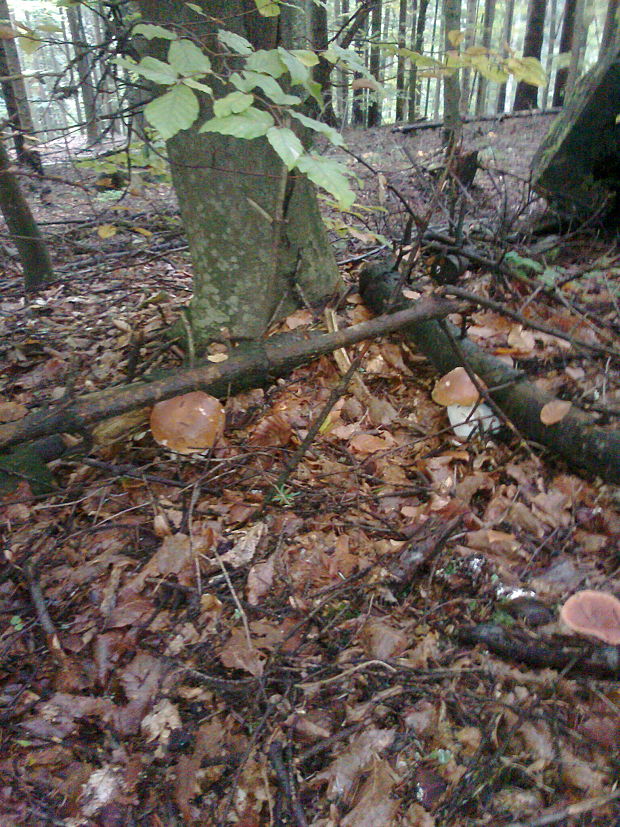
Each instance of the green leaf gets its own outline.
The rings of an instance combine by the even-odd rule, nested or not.
[[[180,75],[187,76],[198,74],[202,75],[211,71],[211,63],[208,57],[191,41],[187,39],[183,39],[171,43],[168,54],[168,58],[170,65],[176,69]]]
[[[250,70],[269,75],[275,78],[280,77],[284,72],[286,68],[281,59],[278,50],[259,50],[249,55],[245,65],[245,70]]]
[[[443,65],[433,58],[421,54],[421,53],[405,48],[400,48],[397,53],[403,57],[407,58],[418,67],[427,68],[438,67]]]
[[[148,56],[143,58],[140,62],[133,67],[133,70],[148,80],[161,85],[168,85],[176,82],[178,75],[176,71],[169,64],[155,58]]]
[[[176,40],[177,36],[175,33],[161,26],[150,24],[141,24],[134,26],[133,33],[136,35],[140,35],[149,40],[156,38],[161,38],[169,40]]]
[[[246,85],[244,91],[249,91],[258,86],[270,100],[276,104],[282,106],[300,104],[301,100],[299,97],[285,93],[275,79],[271,76],[252,71],[245,71],[241,74]]]
[[[196,13],[202,16],[206,16],[206,15],[202,8],[198,5],[194,3],[188,2],[186,2],[185,5]]]
[[[330,62],[335,63],[341,63],[347,68],[359,73],[366,78],[371,76],[368,69],[358,55],[353,50],[344,49],[336,44],[332,44],[326,51],[322,52],[322,56]]]
[[[221,43],[238,54],[245,56],[249,55],[254,51],[250,42],[243,37],[233,32],[220,29],[218,32],[218,38]]]
[[[495,61],[486,56],[475,57],[473,61],[474,68],[484,77],[493,82],[502,83],[508,79],[508,73]]]
[[[280,13],[279,0],[254,0],[257,9],[260,15],[267,17],[271,17],[278,16]]]
[[[219,118],[225,117],[231,114],[237,114],[247,109],[253,104],[254,100],[253,96],[238,91],[227,94],[225,97],[219,99],[214,102],[213,107],[215,116]]]
[[[274,126],[274,120],[270,113],[251,107],[241,113],[220,118],[216,117],[209,120],[202,125],[198,132],[214,132],[248,140],[265,135],[270,128]]]
[[[180,131],[188,128],[195,122],[199,112],[199,103],[194,93],[184,85],[174,86],[171,90],[150,102],[144,109],[144,113],[147,120],[160,134],[166,142]]]
[[[290,171],[296,164],[301,155],[304,153],[304,148],[301,142],[294,132],[288,128],[272,127],[266,134],[267,139],[275,151],[280,157],[286,166]]]
[[[333,144],[337,146],[344,146],[344,140],[338,131],[332,127],[326,124],[302,114],[302,113],[290,110],[289,113],[298,120],[306,127],[324,135]]]
[[[299,170],[307,175],[309,179],[335,197],[339,203],[340,209],[348,209],[355,200],[355,195],[349,186],[346,174],[346,168],[336,162],[314,154],[306,153],[300,157],[296,165]]]
[[[541,274],[545,268],[537,261],[527,257],[523,257],[514,251],[509,251],[505,256],[505,261],[517,272],[527,274],[527,271],[533,271]]]
[[[199,91],[201,91],[212,97],[213,93],[211,87],[192,78],[187,77],[182,79],[183,84]]]
[[[304,66],[313,67],[319,63],[319,58],[314,51],[299,49],[292,49],[289,53],[302,63]]]
[[[531,85],[538,86],[544,86],[547,82],[547,76],[539,60],[533,57],[516,58],[512,57],[505,60],[506,69],[514,76],[517,81],[523,81]]]
[[[307,66],[294,54],[279,46],[278,53],[282,62],[286,67],[291,77],[291,82],[293,86],[298,85],[304,85],[312,78]]]

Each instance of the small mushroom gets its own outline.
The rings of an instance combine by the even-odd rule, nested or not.
[[[432,393],[433,400],[438,404],[444,406],[456,405],[467,406],[471,406],[478,402],[479,397],[479,393],[476,387],[463,367],[457,367],[445,375],[436,383]]]
[[[599,639],[610,645],[620,645],[620,600],[608,593],[594,590],[584,590],[575,593],[565,602],[560,611],[560,619],[570,630]]]
[[[225,423],[224,409],[217,399],[201,391],[195,391],[157,403],[151,411],[150,424],[152,435],[156,442],[174,452],[184,454],[204,451],[212,447],[223,432]]]

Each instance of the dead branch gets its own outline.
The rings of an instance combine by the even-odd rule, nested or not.
[[[40,437],[60,433],[86,433],[95,422],[125,413],[192,390],[203,390],[222,399],[241,390],[266,384],[299,366],[337,348],[348,346],[366,339],[387,334],[414,322],[445,317],[450,313],[458,312],[462,307],[442,299],[421,301],[401,311],[328,334],[309,334],[293,338],[289,336],[277,337],[237,347],[225,363],[207,363],[175,373],[158,380],[114,387],[31,413],[22,419],[0,425],[0,449],[31,441]]]

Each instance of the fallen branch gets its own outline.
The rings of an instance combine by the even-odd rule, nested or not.
[[[31,413],[22,419],[0,425],[0,449],[31,441],[40,437],[60,433],[88,433],[89,427],[96,422],[122,414],[192,390],[202,390],[222,399],[241,390],[263,385],[305,363],[337,348],[348,346],[366,339],[390,333],[414,322],[442,318],[463,308],[454,303],[441,299],[421,301],[398,312],[328,334],[310,334],[292,339],[288,335],[251,343],[237,348],[227,361],[215,364],[208,363],[175,373],[158,380],[114,387]]]
[[[544,446],[563,457],[571,467],[582,467],[592,474],[597,475],[607,482],[620,483],[620,433],[598,427],[596,419],[573,406],[561,421],[553,425],[545,425],[540,419],[542,408],[555,398],[540,390],[518,371],[509,367],[497,357],[487,354],[467,338],[462,338],[457,327],[446,322],[450,335],[457,339],[469,366],[487,385],[491,397],[506,416],[527,439]],[[450,340],[437,321],[424,321],[410,323],[403,329],[407,339],[432,362],[442,376],[461,363],[452,346]],[[360,291],[367,306],[375,313],[385,313],[400,274],[384,266],[370,266],[363,271],[360,280]],[[405,299],[399,299],[395,307],[401,309],[409,304]]]
[[[488,121],[501,122],[506,119],[542,116],[557,114],[562,110],[562,107],[553,107],[543,110],[525,110],[508,113],[497,113],[488,115],[468,116],[461,116],[462,123],[471,123]],[[429,129],[436,129],[444,126],[444,120],[432,121],[421,121],[415,123],[402,126],[393,127],[392,132],[408,133],[414,131]]]

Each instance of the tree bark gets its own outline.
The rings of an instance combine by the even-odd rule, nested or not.
[[[546,0],[530,0],[528,7],[528,14],[523,52],[523,57],[534,57],[540,60],[542,49],[546,8]],[[537,108],[538,88],[521,80],[517,86],[513,108],[514,110],[533,109]]]
[[[405,66],[406,60],[404,56],[398,55],[397,62],[396,85],[396,100],[395,121],[402,121],[404,118],[406,98],[405,93]],[[404,48],[406,45],[406,29],[408,0],[399,0],[398,38],[397,39],[399,48]]]
[[[492,40],[493,28],[495,17],[495,0],[485,0],[482,41],[482,46],[487,49],[490,49]],[[485,115],[488,84],[488,79],[479,74],[475,109],[476,115]]]
[[[444,79],[444,107],[443,111],[444,121],[444,142],[450,151],[459,138],[461,129],[460,108],[460,88],[458,74],[455,72]],[[444,0],[444,47],[446,51],[452,50],[454,47],[449,38],[449,32],[460,30],[461,0]]]
[[[371,38],[369,68],[372,75],[380,84],[381,81],[381,65],[380,61],[381,55],[379,44],[381,38],[382,6],[382,0],[375,0],[375,4],[372,11],[371,18]],[[381,125],[381,98],[375,91],[368,107],[368,116],[367,121],[369,128]]]
[[[575,12],[577,0],[565,0],[564,17],[560,40],[560,54],[568,54],[571,50],[573,35]],[[554,88],[553,101],[553,106],[562,106],[564,101],[564,89],[568,75],[568,67],[563,67],[557,70]]]
[[[620,29],[620,23],[619,19],[620,9],[620,0],[609,0],[602,38],[601,45],[601,53],[610,49],[618,38],[618,33]]]
[[[562,457],[572,467],[581,467],[611,483],[620,483],[620,433],[598,427],[594,418],[573,407],[562,421],[547,427],[540,420],[541,409],[554,398],[539,390],[517,371],[509,367],[498,358],[487,354],[467,338],[463,338],[456,327],[446,322],[450,335],[456,340],[470,367],[485,383],[493,400],[523,436],[550,449]],[[455,351],[450,337],[436,320],[410,324],[404,330],[405,335],[432,363],[442,376],[462,363],[460,356]],[[399,273],[375,266],[367,268],[360,279],[360,292],[367,306],[375,313],[383,313],[388,308],[401,309],[409,303],[402,298],[390,305]]]
[[[79,83],[79,89],[84,109],[86,134],[89,145],[97,142],[99,135],[96,107],[96,92],[93,84],[92,71],[83,24],[80,6],[67,6],[66,11],[75,53]]]
[[[502,53],[506,51],[511,39],[514,13],[514,6],[515,0],[506,0],[505,14],[502,35],[502,46],[501,44]],[[499,115],[504,113],[506,106],[507,83],[502,83],[499,88],[496,107],[496,111]]]
[[[33,292],[44,286],[47,281],[53,277],[53,271],[48,249],[21,190],[16,176],[11,170],[10,158],[3,143],[0,139],[0,207],[8,228],[11,240],[17,248],[23,270],[25,291]]]
[[[304,175],[288,172],[265,138],[243,140],[214,133],[198,133],[199,126],[212,115],[211,99],[198,92],[201,106],[200,117],[190,128],[178,133],[166,143],[172,176],[194,264],[194,295],[188,312],[194,343],[199,350],[213,338],[252,339],[261,336],[272,321],[284,316],[304,301],[317,302],[333,292],[339,283],[338,271],[318,208],[315,191]],[[297,21],[260,17],[252,0],[201,0],[206,16],[200,16],[181,0],[163,4],[154,0],[139,0],[144,20],[170,27],[172,21],[182,33],[192,31],[210,51],[214,72],[222,70],[217,54],[220,48],[216,37],[223,18],[228,29],[252,41],[257,48],[291,47],[292,43],[280,40],[281,32],[294,32]],[[282,14],[296,15],[298,10],[289,4],[282,8]],[[218,90],[218,80],[211,84]]]

